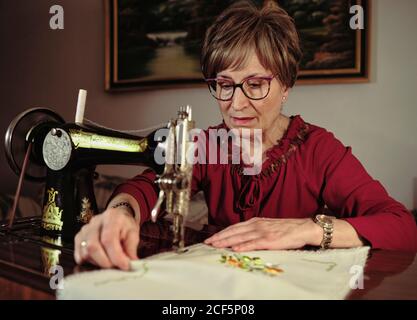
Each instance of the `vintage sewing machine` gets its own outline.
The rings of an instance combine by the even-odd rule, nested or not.
[[[192,165],[187,160],[187,154],[192,151],[193,145],[189,133],[194,127],[190,106],[179,109],[177,118],[168,122],[166,127],[154,131],[145,137],[137,136],[92,125],[83,124],[77,108],[78,121],[74,123],[67,123],[54,111],[43,108],[36,108],[25,111],[14,119],[7,130],[5,141],[7,159],[12,169],[22,178],[34,181],[45,181],[45,186],[42,217],[40,223],[40,231],[46,241],[59,245],[62,240],[72,244],[74,236],[83,224],[88,223],[92,216],[98,213],[93,186],[96,164],[120,164],[141,165],[153,168],[158,174],[157,182],[160,191],[158,200],[152,212],[152,220],[156,221],[161,206],[165,203],[165,211],[173,216],[173,246],[180,251],[184,245],[184,222],[188,212],[192,171]],[[11,228],[15,218],[11,217],[9,227]]]

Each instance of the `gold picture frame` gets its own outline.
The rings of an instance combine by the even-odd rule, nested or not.
[[[173,1],[163,0],[104,0],[105,4],[105,89],[109,91],[153,89],[180,87],[205,86],[199,64],[199,51],[206,28],[221,11],[234,0],[224,0],[221,7],[217,1],[205,0],[186,1],[182,0]],[[285,0],[252,0],[258,5],[266,5],[271,1],[276,1],[293,17],[299,32],[304,55],[300,68],[297,84],[346,83],[368,82],[370,61],[370,20],[371,0],[312,0],[307,7],[303,1]],[[349,23],[353,16],[349,9],[353,6],[360,6],[363,10],[363,28],[351,29]]]

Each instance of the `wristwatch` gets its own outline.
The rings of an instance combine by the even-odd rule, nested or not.
[[[333,221],[334,217],[321,214],[317,215],[316,215],[314,220],[317,224],[323,228],[323,237],[322,241],[320,245],[321,249],[328,249],[330,246],[333,236],[333,229],[334,231]]]

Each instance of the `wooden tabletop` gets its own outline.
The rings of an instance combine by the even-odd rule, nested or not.
[[[93,266],[77,266],[74,261],[72,243],[54,243],[49,239],[41,238],[39,231],[39,218],[25,219],[16,224],[13,232],[7,232],[0,227],[0,299],[55,299],[55,294],[50,285],[51,278],[50,269],[53,265],[61,266],[65,275],[93,269]],[[380,250],[371,250],[365,269],[364,288],[352,290],[347,299],[417,299],[417,263],[415,253]],[[141,240],[138,254],[141,258],[160,252],[170,250],[172,236],[168,221],[162,220],[155,224],[151,223],[144,224],[141,230]],[[212,226],[205,226],[198,230],[187,228],[186,235],[186,245],[201,242],[218,229]]]

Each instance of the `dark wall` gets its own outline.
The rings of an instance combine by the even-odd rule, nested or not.
[[[14,117],[26,109],[39,106],[52,108],[56,110],[67,120],[74,120],[76,101],[79,88],[84,88],[91,93],[104,91],[104,2],[100,0],[61,0],[57,1],[41,0],[32,1],[24,0],[0,0],[0,115],[0,135],[3,139],[7,127]],[[4,154],[3,140],[0,145],[0,191],[13,193],[17,182],[17,178],[8,166]],[[50,30],[49,21],[52,16],[49,12],[50,7],[56,3],[64,7],[64,30]]]

